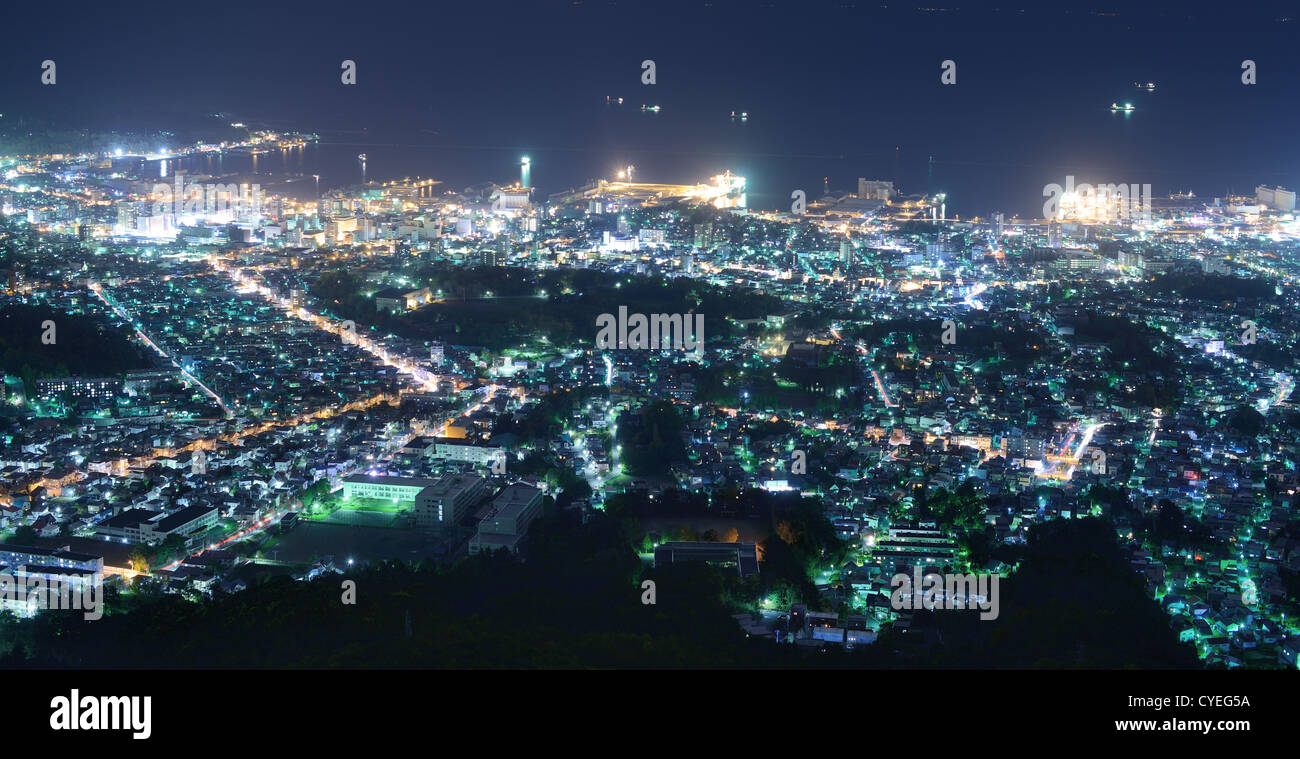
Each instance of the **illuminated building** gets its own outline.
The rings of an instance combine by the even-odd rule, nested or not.
[[[501,458],[505,454],[500,447],[492,446],[480,446],[467,443],[454,443],[447,439],[440,439],[435,442],[432,458],[440,460],[464,462],[480,465],[487,465]]]
[[[192,539],[196,538],[218,523],[219,512],[215,507],[195,505],[180,510],[155,521],[145,524],[149,528],[145,538],[149,542],[160,542],[173,534]]]
[[[479,501],[486,489],[486,480],[480,476],[466,473],[444,476],[433,485],[423,489],[416,494],[414,511],[417,527],[425,529],[445,529],[456,526],[467,512],[469,508]]]
[[[1295,211],[1296,193],[1279,187],[1271,189],[1263,185],[1256,187],[1256,198],[1258,203],[1271,209],[1281,211]]]
[[[894,196],[895,192],[893,182],[884,180],[870,180],[863,178],[859,178],[857,196],[860,199],[874,199],[884,201],[888,201]]]
[[[355,498],[365,498],[385,500],[401,503],[414,503],[416,496],[421,490],[436,484],[437,480],[425,478],[415,478],[379,475],[352,475],[344,478],[343,496],[346,501]]]
[[[396,288],[388,288],[379,291],[374,294],[376,309],[393,313],[398,313],[416,309],[432,301],[432,294],[428,287],[407,291]]]
[[[0,564],[11,567],[21,565],[35,565],[102,575],[104,568],[104,559],[100,556],[73,552],[64,548],[52,549],[0,543]]]
[[[492,211],[500,213],[505,213],[511,216],[528,208],[530,203],[530,190],[526,189],[499,188],[491,193]]]
[[[67,395],[76,399],[110,399],[122,389],[122,379],[106,377],[93,378],[77,377],[63,377],[59,378],[36,380],[38,395],[43,398],[55,398]]]
[[[550,198],[551,203],[599,202],[605,211],[620,207],[648,207],[676,201],[708,204],[720,209],[746,207],[745,178],[726,172],[711,178],[709,184],[683,185],[620,181],[599,180],[577,189],[555,195]]]

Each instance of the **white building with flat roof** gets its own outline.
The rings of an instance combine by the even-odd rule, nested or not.
[[[477,445],[462,440],[448,439],[438,439],[435,444],[432,458],[440,460],[464,462],[482,466],[486,466],[501,459],[504,455],[503,449],[495,446]]]
[[[343,479],[344,499],[365,498],[388,500],[399,503],[414,503],[417,495],[421,490],[436,484],[437,480],[426,478],[416,478],[380,475],[351,475]]]

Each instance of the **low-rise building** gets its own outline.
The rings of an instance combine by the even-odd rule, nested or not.
[[[526,485],[515,484],[505,487],[484,511],[476,532],[469,544],[469,554],[502,548],[517,551],[519,542],[526,533],[533,520],[540,514],[543,497],[542,490]]]
[[[425,529],[447,529],[458,524],[471,507],[481,499],[486,488],[486,482],[483,477],[467,473],[444,476],[431,485],[418,492],[415,498],[415,515],[417,527]]]
[[[654,555],[654,567],[659,568],[676,563],[691,562],[699,562],[721,567],[729,571],[734,571],[742,578],[759,572],[756,544],[752,542],[725,543],[721,542],[666,542],[656,547]]]
[[[343,479],[343,495],[345,500],[356,498],[367,498],[389,500],[399,503],[414,503],[416,496],[420,491],[437,483],[436,479],[377,475],[352,475]]]

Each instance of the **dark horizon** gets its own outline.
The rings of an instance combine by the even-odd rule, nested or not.
[[[534,184],[544,193],[562,191],[631,162],[646,181],[694,181],[726,169],[750,177],[751,207],[784,208],[793,188],[819,198],[826,177],[833,192],[854,192],[857,177],[895,180],[906,193],[947,192],[957,215],[1030,214],[1041,203],[1040,187],[1073,174],[1078,181],[1150,183],[1156,196],[1191,191],[1201,196],[1251,192],[1257,183],[1294,187],[1300,167],[1300,146],[1287,128],[1300,114],[1295,76],[1300,56],[1291,40],[1300,18],[1283,7],[1238,9],[1203,3],[1175,14],[1153,8],[1088,11],[1078,8],[928,11],[820,3],[541,3],[496,12],[454,7],[371,4],[360,14],[341,4],[313,4],[311,12],[266,6],[192,21],[163,6],[113,11],[91,8],[74,21],[95,31],[40,44],[26,37],[0,53],[5,70],[31,74],[7,77],[0,112],[99,130],[165,129],[169,123],[219,111],[253,124],[322,134],[322,142],[373,153],[370,178],[390,179],[420,173],[457,186],[512,179],[521,153],[534,156]],[[39,84],[40,60],[58,63],[58,85]],[[347,58],[359,66],[356,86],[339,83],[340,63]],[[643,58],[656,61],[657,83],[646,87],[639,82]],[[957,61],[957,85],[939,83],[942,60]],[[1256,61],[1258,84],[1241,85],[1240,62]],[[1109,112],[1115,101],[1135,103],[1133,115]],[[1155,94],[1134,90],[1137,80],[1159,83]],[[604,106],[606,95],[625,98],[622,108]],[[750,113],[744,125],[728,118],[732,110]],[[641,104],[662,106],[661,113],[640,113]]]

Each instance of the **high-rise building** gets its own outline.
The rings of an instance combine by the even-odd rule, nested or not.
[[[1143,254],[1141,252],[1121,250],[1118,254],[1118,264],[1122,267],[1137,269],[1141,270],[1145,268],[1145,262]]]
[[[1062,229],[1060,224],[1056,222],[1049,223],[1048,238],[1048,247],[1053,248],[1060,248],[1062,245]]]
[[[712,246],[714,229],[712,222],[705,222],[700,224],[696,224],[694,228],[694,248],[707,250]]]

